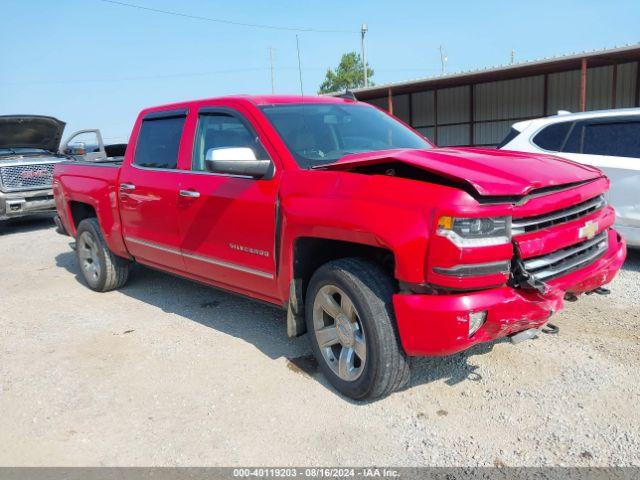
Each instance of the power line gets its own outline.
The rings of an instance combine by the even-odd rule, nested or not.
[[[189,73],[183,73],[160,75],[155,75],[137,76],[114,78],[98,78],[71,80],[49,81],[17,82],[0,82],[1,85],[39,85],[72,84],[99,83],[108,83],[115,82],[162,79],[166,79],[205,76],[221,74],[238,73],[254,71],[261,71],[268,70],[269,67],[249,67],[244,68],[221,70],[207,72]]]
[[[252,67],[212,71],[205,72],[182,73],[159,75],[136,76],[115,78],[97,78],[68,80],[11,82],[0,82],[0,85],[7,86],[51,85],[82,84],[92,84],[135,81],[152,80],[211,76],[213,75],[263,71],[269,71],[271,67],[266,66],[264,67]],[[408,72],[435,73],[437,69],[426,69],[419,67],[411,68],[386,68],[376,69],[376,71],[383,72]],[[274,64],[273,71],[277,71],[293,70],[297,71],[302,67],[296,66],[281,66],[276,68]],[[306,66],[301,69],[307,71],[326,71],[327,67],[313,66]]]
[[[288,31],[316,33],[325,33],[348,34],[357,33],[356,31],[344,30],[333,30],[317,29],[309,27],[296,27],[280,26],[265,24],[257,24],[233,21],[231,20],[192,15],[174,11],[164,10],[133,4],[112,0],[98,0],[102,2],[141,10],[192,19],[245,27],[257,28]]]

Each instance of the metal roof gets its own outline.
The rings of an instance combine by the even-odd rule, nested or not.
[[[391,88],[394,94],[407,93],[431,88],[460,85],[549,73],[580,68],[580,62],[586,58],[589,66],[598,66],[640,60],[640,43],[636,43],[607,49],[588,51],[540,59],[453,73],[445,75],[426,77],[410,80],[394,82],[351,90],[360,99],[370,99],[387,95],[389,89]]]

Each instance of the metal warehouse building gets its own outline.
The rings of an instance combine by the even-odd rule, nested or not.
[[[579,111],[640,106],[640,43],[636,45],[521,63],[500,67],[357,89],[353,91],[357,98],[386,109],[421,132],[439,146],[462,145],[495,145],[500,142],[514,122],[554,114],[559,110]]]

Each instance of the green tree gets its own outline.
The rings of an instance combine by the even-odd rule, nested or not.
[[[339,66],[335,70],[328,69],[324,80],[319,89],[320,94],[335,92],[356,88],[364,86],[364,66],[360,55],[355,52],[351,52],[342,55]],[[373,75],[373,71],[367,62],[367,75],[369,85],[373,85],[370,79]]]

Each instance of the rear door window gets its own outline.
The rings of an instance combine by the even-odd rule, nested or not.
[[[594,123],[586,125],[584,133],[582,153],[587,154],[640,158],[640,121],[630,121],[626,122]]]
[[[147,168],[168,169],[176,169],[178,161],[178,152],[184,124],[185,115],[178,116],[153,118],[143,120],[137,142],[134,161],[135,165]]]
[[[553,124],[546,127],[533,137],[533,143],[546,150],[553,151],[560,151],[573,122],[562,122]]]

